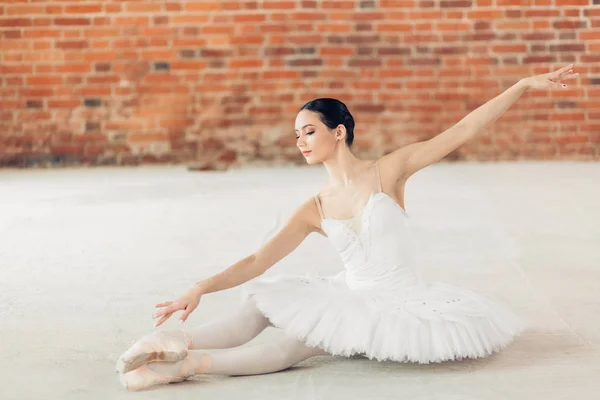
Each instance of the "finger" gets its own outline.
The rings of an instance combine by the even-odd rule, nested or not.
[[[187,318],[193,310],[189,308],[187,308],[182,314],[180,318],[180,322],[184,322],[188,319]]]
[[[572,72],[572,68],[573,64],[571,64],[567,66],[559,69],[550,74],[551,78],[549,79],[553,80],[557,80],[562,79],[563,75],[567,74],[571,72]]]
[[[557,72],[561,74],[571,69],[572,69],[573,65],[574,64],[570,64],[566,66],[561,68],[560,69],[555,72]]]
[[[577,73],[573,73],[573,70],[571,69],[569,70],[564,72],[560,74],[559,79],[564,79],[569,78],[572,76],[576,76],[579,74]]]
[[[158,327],[159,326],[169,318],[172,314],[173,313],[169,313],[165,315],[164,315],[160,320],[153,325],[156,327]]]
[[[171,307],[167,307],[157,312],[153,315],[153,318],[157,318],[165,314],[174,312],[174,311]]]
[[[164,307],[169,305],[172,304],[172,301],[169,301],[161,303],[155,305],[155,307]]]

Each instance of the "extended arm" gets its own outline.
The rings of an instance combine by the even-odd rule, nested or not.
[[[315,223],[317,216],[316,205],[312,199],[303,204],[293,213],[279,233],[256,252],[243,258],[226,269],[222,272],[202,281],[198,282],[182,296],[178,300],[159,303],[154,306],[161,309],[152,316],[159,319],[155,326],[162,325],[175,311],[184,310],[180,318],[180,322],[184,322],[187,318],[197,307],[201,297],[205,294],[216,292],[237,286],[260,275],[299,246],[309,233],[317,230]]]
[[[216,292],[240,285],[262,274],[279,261],[296,249],[309,234],[314,231],[313,227],[310,223],[311,215],[315,213],[315,203],[311,199],[303,204],[291,215],[282,229],[259,250],[235,263],[223,271],[205,280],[196,283],[194,290],[200,295]]]
[[[411,144],[403,147],[381,158],[395,167],[390,169],[396,172],[396,181],[406,179],[419,170],[440,160],[475,136],[482,132],[505,112],[523,93],[532,88],[537,89],[560,87],[561,80],[573,78],[579,74],[572,74],[572,64],[553,72],[521,79],[505,91],[474,110],[450,128],[428,140]]]

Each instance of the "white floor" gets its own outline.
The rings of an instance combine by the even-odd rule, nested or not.
[[[118,382],[114,366],[117,358],[134,340],[153,329],[153,304],[176,298],[198,280],[218,272],[257,249],[277,225],[277,217],[284,219],[294,208],[321,188],[327,177],[323,166],[257,168],[211,173],[187,171],[184,167],[157,167],[39,170],[0,170],[0,398],[4,400],[47,399],[225,399],[232,398],[281,399],[589,399],[600,387],[600,163],[537,162],[533,163],[437,164],[415,174],[407,184],[406,207],[413,224],[420,267],[427,279],[459,284],[501,302],[525,319],[531,328],[503,351],[485,359],[427,365],[372,361],[364,358],[316,357],[283,372],[257,376],[208,376],[143,392],[127,392]],[[326,238],[312,233],[300,247],[266,273],[307,272],[334,274],[343,267]],[[240,300],[239,287],[206,296],[186,324],[197,325],[234,310]],[[271,327],[249,344],[267,340],[275,331]],[[179,327],[174,317],[160,328]]]

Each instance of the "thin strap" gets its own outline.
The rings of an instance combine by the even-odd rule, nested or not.
[[[322,210],[320,202],[318,198],[318,196],[315,196],[313,197],[317,205],[318,209],[321,219],[325,219],[324,214]]]
[[[381,183],[379,170],[378,163],[379,162],[375,161],[376,178],[377,180],[378,192],[381,192],[382,190],[382,188]]]

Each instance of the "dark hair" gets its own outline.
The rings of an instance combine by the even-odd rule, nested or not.
[[[354,139],[354,131],[355,123],[353,118],[345,104],[337,99],[331,98],[319,98],[310,101],[303,105],[298,111],[299,112],[305,109],[316,113],[319,115],[319,119],[330,129],[335,129],[339,124],[343,124],[346,129],[346,143],[350,148]]]

